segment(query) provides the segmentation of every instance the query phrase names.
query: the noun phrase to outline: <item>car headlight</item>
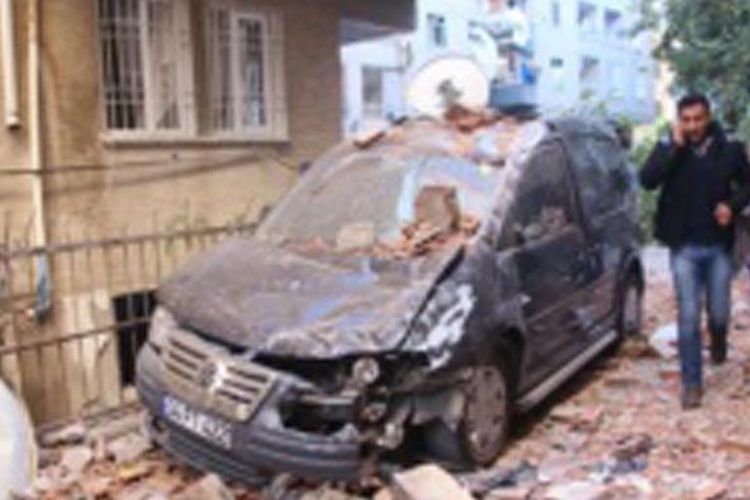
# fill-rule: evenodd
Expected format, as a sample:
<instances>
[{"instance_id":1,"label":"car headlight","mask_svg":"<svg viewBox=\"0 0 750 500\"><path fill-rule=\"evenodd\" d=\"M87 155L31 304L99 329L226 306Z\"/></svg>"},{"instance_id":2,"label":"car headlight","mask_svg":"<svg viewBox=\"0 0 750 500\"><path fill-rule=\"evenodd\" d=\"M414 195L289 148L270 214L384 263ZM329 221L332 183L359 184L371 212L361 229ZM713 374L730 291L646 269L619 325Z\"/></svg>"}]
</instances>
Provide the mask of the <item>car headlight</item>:
<instances>
[{"instance_id":1,"label":"car headlight","mask_svg":"<svg viewBox=\"0 0 750 500\"><path fill-rule=\"evenodd\" d=\"M381 375L380 365L376 359L368 357L364 357L355 361L352 367L352 377L355 381L364 385L369 385L375 382Z\"/></svg>"},{"instance_id":2,"label":"car headlight","mask_svg":"<svg viewBox=\"0 0 750 500\"><path fill-rule=\"evenodd\" d=\"M158 351L166 347L167 341L170 333L178 328L178 324L170 312L163 307L158 307L154 312L151 321L148 340Z\"/></svg>"}]
</instances>

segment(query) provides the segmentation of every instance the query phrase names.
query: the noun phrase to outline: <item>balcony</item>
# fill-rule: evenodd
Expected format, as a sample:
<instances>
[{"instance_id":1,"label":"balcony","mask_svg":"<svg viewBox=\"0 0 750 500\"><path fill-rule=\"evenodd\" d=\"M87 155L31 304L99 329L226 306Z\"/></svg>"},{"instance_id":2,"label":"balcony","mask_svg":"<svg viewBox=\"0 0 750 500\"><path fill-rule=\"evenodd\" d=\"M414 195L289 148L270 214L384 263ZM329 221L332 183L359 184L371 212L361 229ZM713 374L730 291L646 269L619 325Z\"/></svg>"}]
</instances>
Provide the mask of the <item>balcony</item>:
<instances>
[{"instance_id":1,"label":"balcony","mask_svg":"<svg viewBox=\"0 0 750 500\"><path fill-rule=\"evenodd\" d=\"M415 29L415 0L381 0L377 2L365 0L343 0L340 27L341 44L345 44L375 39L390 35L411 31Z\"/></svg>"},{"instance_id":2,"label":"balcony","mask_svg":"<svg viewBox=\"0 0 750 500\"><path fill-rule=\"evenodd\" d=\"M499 81L493 81L491 89L490 106L504 113L511 114L519 114L523 115L535 113L539 104L536 84L530 83L511 83Z\"/></svg>"}]
</instances>

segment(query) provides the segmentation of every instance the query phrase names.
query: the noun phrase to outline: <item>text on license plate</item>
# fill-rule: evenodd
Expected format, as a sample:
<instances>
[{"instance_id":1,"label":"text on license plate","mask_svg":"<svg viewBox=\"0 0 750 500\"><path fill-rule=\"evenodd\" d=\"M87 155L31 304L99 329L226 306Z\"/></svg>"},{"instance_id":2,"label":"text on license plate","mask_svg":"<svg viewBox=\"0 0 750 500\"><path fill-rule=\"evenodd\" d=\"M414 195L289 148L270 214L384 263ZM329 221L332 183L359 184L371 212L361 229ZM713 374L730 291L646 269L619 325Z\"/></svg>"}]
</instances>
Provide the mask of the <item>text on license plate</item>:
<instances>
[{"instance_id":1,"label":"text on license plate","mask_svg":"<svg viewBox=\"0 0 750 500\"><path fill-rule=\"evenodd\" d=\"M162 403L162 412L165 419L215 444L227 449L231 448L231 424L220 419L196 410L185 403L171 396L164 396Z\"/></svg>"}]
</instances>

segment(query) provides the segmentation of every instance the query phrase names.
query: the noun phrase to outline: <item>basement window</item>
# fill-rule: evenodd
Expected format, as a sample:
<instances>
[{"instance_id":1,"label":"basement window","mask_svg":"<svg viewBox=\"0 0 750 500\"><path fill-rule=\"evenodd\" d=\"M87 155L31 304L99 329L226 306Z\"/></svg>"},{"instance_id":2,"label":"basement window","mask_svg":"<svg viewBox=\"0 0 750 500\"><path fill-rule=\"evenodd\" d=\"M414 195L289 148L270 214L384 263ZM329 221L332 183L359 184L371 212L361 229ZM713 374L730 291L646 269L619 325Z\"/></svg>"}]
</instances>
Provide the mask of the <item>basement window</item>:
<instances>
[{"instance_id":1,"label":"basement window","mask_svg":"<svg viewBox=\"0 0 750 500\"><path fill-rule=\"evenodd\" d=\"M135 383L135 369L137 354L147 339L151 316L156 306L155 292L150 289L114 296L112 302L115 319L115 328L119 357L119 375L121 387L126 387Z\"/></svg>"},{"instance_id":2,"label":"basement window","mask_svg":"<svg viewBox=\"0 0 750 500\"><path fill-rule=\"evenodd\" d=\"M176 134L185 134L191 131L192 118L190 114L192 89L190 76L192 71L189 41L189 24L186 0L98 0L99 26L106 128L110 130L125 133L142 132Z\"/></svg>"}]
</instances>

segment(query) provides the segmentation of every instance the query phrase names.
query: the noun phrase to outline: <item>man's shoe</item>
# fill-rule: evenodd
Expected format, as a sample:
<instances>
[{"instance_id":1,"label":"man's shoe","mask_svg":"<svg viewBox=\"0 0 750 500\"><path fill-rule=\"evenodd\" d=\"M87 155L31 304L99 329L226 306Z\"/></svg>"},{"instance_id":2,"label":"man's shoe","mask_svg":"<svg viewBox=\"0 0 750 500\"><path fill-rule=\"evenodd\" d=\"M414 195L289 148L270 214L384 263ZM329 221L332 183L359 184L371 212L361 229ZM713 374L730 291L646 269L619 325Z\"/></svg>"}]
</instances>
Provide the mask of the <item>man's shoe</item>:
<instances>
[{"instance_id":1,"label":"man's shoe","mask_svg":"<svg viewBox=\"0 0 750 500\"><path fill-rule=\"evenodd\" d=\"M710 356L711 360L714 365L720 365L726 362L727 356L727 341L725 337L712 336L711 340L710 351Z\"/></svg>"},{"instance_id":2,"label":"man's shoe","mask_svg":"<svg viewBox=\"0 0 750 500\"><path fill-rule=\"evenodd\" d=\"M698 408L701 406L702 395L702 391L701 387L687 387L683 389L681 402L682 404L682 409L686 410Z\"/></svg>"}]
</instances>

